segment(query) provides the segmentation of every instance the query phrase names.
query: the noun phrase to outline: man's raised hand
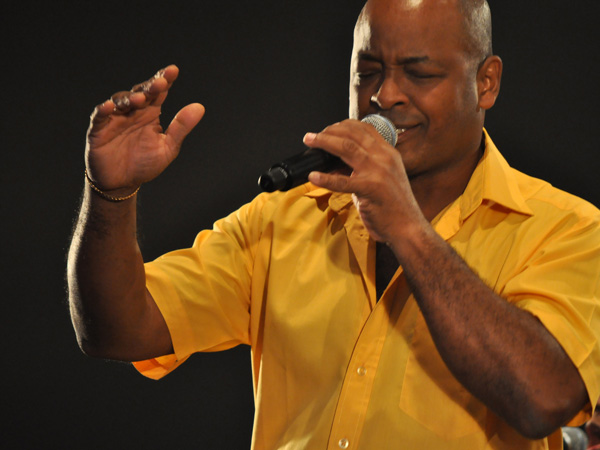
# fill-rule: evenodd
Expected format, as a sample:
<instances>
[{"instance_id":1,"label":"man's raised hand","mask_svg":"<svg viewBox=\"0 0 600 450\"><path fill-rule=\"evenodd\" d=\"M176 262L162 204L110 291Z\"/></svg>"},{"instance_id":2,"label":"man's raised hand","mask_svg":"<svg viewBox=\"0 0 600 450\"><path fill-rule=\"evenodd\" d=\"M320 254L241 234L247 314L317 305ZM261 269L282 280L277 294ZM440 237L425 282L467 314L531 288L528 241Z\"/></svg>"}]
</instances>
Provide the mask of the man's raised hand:
<instances>
[{"instance_id":1,"label":"man's raised hand","mask_svg":"<svg viewBox=\"0 0 600 450\"><path fill-rule=\"evenodd\" d=\"M110 99L97 106L92 114L87 136L86 155L86 166L89 176L96 186L117 195L133 192L138 186L155 178L175 159L179 152L183 140L201 119L204 113L204 107L196 102L180 109L164 133L160 123L161 107L167 96L168 92L179 73L177 66L171 65L159 71L154 77L135 86L129 91L123 91L113 94Z\"/></svg>"}]
</instances>

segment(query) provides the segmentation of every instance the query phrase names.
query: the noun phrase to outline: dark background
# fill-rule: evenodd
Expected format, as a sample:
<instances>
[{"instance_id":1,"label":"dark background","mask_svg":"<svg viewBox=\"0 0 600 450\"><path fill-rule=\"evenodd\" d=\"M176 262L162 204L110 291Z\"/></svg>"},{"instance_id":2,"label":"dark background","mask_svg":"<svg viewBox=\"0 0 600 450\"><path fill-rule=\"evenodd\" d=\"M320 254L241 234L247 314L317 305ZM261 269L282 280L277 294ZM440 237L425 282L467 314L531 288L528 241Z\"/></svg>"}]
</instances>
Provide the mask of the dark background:
<instances>
[{"instance_id":1,"label":"dark background","mask_svg":"<svg viewBox=\"0 0 600 450\"><path fill-rule=\"evenodd\" d=\"M139 196L144 258L151 259L169 250L190 245L198 231L257 195L256 177L273 162L300 151L302 134L347 117L348 71L353 24L363 2L357 0L166 2L121 2L13 2L4 6L1 19L3 65L1 134L2 228L2 384L0 434L4 448L249 449L253 410L249 348L243 347L217 354L197 355L160 382L146 380L128 365L87 358L77 348L67 309L64 277L65 256L83 182L83 152L88 118L94 106L116 91L130 88L172 62L182 70L162 113L166 124L185 103L201 101L208 114L187 140L180 156L160 178L143 187ZM493 0L495 52L503 57L505 68L501 97L488 116L487 128L510 164L600 205L597 107L599 66L597 30L598 0L528 2Z\"/></svg>"}]
</instances>

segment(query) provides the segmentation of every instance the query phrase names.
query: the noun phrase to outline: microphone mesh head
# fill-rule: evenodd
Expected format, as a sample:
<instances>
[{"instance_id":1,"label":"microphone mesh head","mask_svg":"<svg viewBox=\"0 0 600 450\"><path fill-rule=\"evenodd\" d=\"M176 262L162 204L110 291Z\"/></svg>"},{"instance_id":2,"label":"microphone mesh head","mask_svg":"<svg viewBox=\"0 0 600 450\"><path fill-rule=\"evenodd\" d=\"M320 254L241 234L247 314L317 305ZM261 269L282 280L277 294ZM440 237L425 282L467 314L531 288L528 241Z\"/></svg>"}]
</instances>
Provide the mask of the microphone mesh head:
<instances>
[{"instance_id":1,"label":"microphone mesh head","mask_svg":"<svg viewBox=\"0 0 600 450\"><path fill-rule=\"evenodd\" d=\"M393 123L388 119L382 116L376 114L372 114L364 117L361 121L369 124L373 126L377 131L390 145L395 146L397 141L397 130Z\"/></svg>"}]
</instances>

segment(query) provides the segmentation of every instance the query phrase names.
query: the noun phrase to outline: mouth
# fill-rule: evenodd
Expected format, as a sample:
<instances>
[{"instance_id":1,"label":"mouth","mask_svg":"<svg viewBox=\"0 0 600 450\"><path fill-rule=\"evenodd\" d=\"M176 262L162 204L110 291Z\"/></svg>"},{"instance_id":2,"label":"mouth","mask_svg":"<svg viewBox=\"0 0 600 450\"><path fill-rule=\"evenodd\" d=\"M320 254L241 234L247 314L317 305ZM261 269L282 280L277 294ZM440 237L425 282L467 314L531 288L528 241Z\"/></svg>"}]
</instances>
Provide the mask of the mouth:
<instances>
[{"instance_id":1,"label":"mouth","mask_svg":"<svg viewBox=\"0 0 600 450\"><path fill-rule=\"evenodd\" d=\"M403 126L398 126L396 127L397 133L397 143L399 143L406 139L411 133L414 130L419 126L417 125L413 125L409 126L405 125Z\"/></svg>"}]
</instances>

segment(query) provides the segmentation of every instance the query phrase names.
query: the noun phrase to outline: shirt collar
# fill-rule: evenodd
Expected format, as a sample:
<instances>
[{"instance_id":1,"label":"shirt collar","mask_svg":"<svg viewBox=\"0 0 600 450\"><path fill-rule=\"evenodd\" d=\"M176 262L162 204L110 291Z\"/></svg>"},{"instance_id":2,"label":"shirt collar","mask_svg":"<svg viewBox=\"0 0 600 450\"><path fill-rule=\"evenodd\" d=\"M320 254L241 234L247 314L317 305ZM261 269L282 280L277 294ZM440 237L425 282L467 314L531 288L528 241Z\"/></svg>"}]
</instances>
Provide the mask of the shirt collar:
<instances>
[{"instance_id":1,"label":"shirt collar","mask_svg":"<svg viewBox=\"0 0 600 450\"><path fill-rule=\"evenodd\" d=\"M527 205L519 187L514 171L501 154L484 128L485 142L485 151L472 176L463 194L459 197L460 207L460 218L462 222L469 216L485 201L492 202L521 214L532 215L533 213Z\"/></svg>"},{"instance_id":2,"label":"shirt collar","mask_svg":"<svg viewBox=\"0 0 600 450\"><path fill-rule=\"evenodd\" d=\"M336 213L338 213L352 203L352 198L350 194L337 192L333 192L327 189L318 187L308 182L305 186L309 190L304 196L317 199L318 202L327 200L331 209Z\"/></svg>"}]
</instances>

